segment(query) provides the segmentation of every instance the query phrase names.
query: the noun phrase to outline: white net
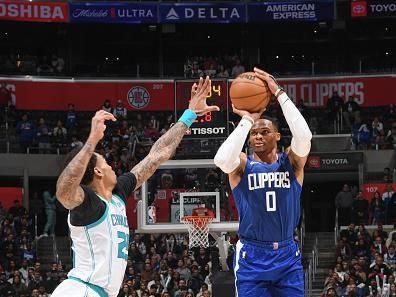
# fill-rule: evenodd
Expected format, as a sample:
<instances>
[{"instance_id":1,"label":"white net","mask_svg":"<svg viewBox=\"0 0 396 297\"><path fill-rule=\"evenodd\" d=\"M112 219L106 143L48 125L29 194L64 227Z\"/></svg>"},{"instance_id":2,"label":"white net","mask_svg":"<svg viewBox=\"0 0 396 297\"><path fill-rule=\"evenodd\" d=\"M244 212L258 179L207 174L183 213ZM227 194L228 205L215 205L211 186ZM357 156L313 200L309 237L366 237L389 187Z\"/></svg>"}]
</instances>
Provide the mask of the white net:
<instances>
[{"instance_id":1,"label":"white net","mask_svg":"<svg viewBox=\"0 0 396 297\"><path fill-rule=\"evenodd\" d=\"M209 241L208 237L209 233L209 225L212 221L214 217L204 216L186 216L182 218L182 222L188 227L189 237L189 248L198 247L202 247L206 248L209 247Z\"/></svg>"}]
</instances>

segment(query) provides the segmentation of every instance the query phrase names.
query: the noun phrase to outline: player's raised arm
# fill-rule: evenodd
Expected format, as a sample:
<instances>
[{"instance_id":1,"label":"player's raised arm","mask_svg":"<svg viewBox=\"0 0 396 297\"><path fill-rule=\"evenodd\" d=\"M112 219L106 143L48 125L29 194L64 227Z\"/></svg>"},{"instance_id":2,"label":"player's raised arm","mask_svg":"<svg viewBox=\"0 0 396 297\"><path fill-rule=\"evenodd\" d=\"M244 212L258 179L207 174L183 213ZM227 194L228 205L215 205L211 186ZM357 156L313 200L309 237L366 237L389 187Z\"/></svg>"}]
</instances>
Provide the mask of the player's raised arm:
<instances>
[{"instance_id":1,"label":"player's raised arm","mask_svg":"<svg viewBox=\"0 0 396 297\"><path fill-rule=\"evenodd\" d=\"M148 155L130 171L135 175L137 180L136 189L140 187L148 178L154 174L159 165L171 158L184 135L187 130L198 116L204 115L205 113L213 111L219 111L218 106L208 106L206 102L206 98L211 88L211 80L207 76L206 79L200 78L199 83L192 86L191 95L191 99L189 103L189 107L183 114L176 124L171 127L168 131L155 142Z\"/></svg>"},{"instance_id":2,"label":"player's raised arm","mask_svg":"<svg viewBox=\"0 0 396 297\"><path fill-rule=\"evenodd\" d=\"M310 151L311 145L312 134L307 123L302 115L288 96L277 83L273 76L264 71L257 68L254 68L256 75L263 80L267 82L268 86L277 99L290 129L292 136L291 145L288 154L291 162L296 172L296 176L300 183L302 183L302 179L303 169Z\"/></svg>"},{"instance_id":3,"label":"player's raised arm","mask_svg":"<svg viewBox=\"0 0 396 297\"><path fill-rule=\"evenodd\" d=\"M102 110L97 111L91 122L91 129L90 134L86 142L80 151L70 162L62 172L57 181L56 190L56 197L65 208L72 209L80 205L84 199L84 193L80 185L82 179L86 170L89 161L98 143L104 136L104 131L106 128L105 121L108 120L116 121L116 118L112 114Z\"/></svg>"},{"instance_id":4,"label":"player's raised arm","mask_svg":"<svg viewBox=\"0 0 396 297\"><path fill-rule=\"evenodd\" d=\"M236 109L233 104L233 112L242 117L238 125L232 133L228 137L220 147L217 152L214 159L214 163L225 173L230 174L230 181L232 189L239 181L232 182L232 175L240 176L243 171L245 165L246 159L246 155L241 152L246 139L253 124L255 120L259 119L263 111L256 113L250 113L246 111Z\"/></svg>"}]
</instances>

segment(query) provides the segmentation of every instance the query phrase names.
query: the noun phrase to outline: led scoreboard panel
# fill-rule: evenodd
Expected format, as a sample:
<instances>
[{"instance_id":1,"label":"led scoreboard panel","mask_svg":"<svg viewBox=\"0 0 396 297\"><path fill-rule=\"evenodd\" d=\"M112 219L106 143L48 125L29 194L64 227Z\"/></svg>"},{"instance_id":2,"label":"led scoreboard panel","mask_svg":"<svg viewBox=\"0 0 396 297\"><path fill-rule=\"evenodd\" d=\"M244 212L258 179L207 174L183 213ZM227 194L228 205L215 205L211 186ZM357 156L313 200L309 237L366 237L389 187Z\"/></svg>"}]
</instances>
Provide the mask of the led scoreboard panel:
<instances>
[{"instance_id":1,"label":"led scoreboard panel","mask_svg":"<svg viewBox=\"0 0 396 297\"><path fill-rule=\"evenodd\" d=\"M195 122L191 127L189 133L189 134L184 137L191 138L225 138L228 134L227 114L228 106L227 104L228 100L228 85L227 80L212 80L211 89L207 97L207 105L216 105L220 108L220 112L209 112L206 114L197 118ZM184 80L175 82L175 115L177 120L188 106L191 95L191 87L198 80Z\"/></svg>"}]
</instances>

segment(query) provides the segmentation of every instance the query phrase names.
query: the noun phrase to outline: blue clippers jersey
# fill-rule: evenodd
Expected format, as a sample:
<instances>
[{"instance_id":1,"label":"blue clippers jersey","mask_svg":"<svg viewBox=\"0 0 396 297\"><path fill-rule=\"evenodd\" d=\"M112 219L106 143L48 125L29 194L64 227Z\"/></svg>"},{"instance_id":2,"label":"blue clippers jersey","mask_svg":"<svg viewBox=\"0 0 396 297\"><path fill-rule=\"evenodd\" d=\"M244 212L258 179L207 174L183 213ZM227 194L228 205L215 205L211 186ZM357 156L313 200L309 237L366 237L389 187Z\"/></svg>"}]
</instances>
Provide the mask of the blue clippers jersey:
<instances>
[{"instance_id":1,"label":"blue clippers jersey","mask_svg":"<svg viewBox=\"0 0 396 297\"><path fill-rule=\"evenodd\" d=\"M233 194L239 214L239 236L242 238L259 241L277 242L292 238L294 230L298 224L300 216L300 196L302 188L295 177L294 172L286 153L280 153L276 162L270 165L260 162L254 160L252 156L248 156L244 172L240 182L233 190Z\"/></svg>"}]
</instances>

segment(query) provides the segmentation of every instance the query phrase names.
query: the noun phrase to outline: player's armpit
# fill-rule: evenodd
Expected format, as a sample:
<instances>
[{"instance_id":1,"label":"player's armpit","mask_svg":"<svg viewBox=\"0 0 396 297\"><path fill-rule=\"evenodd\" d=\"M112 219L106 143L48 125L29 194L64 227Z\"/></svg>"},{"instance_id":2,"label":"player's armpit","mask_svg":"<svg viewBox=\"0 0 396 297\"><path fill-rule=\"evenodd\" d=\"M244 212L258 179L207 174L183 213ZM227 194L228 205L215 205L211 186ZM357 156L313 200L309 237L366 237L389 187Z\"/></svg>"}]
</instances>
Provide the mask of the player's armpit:
<instances>
[{"instance_id":1,"label":"player's armpit","mask_svg":"<svg viewBox=\"0 0 396 297\"><path fill-rule=\"evenodd\" d=\"M239 158L240 158L240 162L237 168L232 171L228 176L229 176L229 181L231 189L234 189L239 183L243 174L245 166L246 166L247 158L246 154L241 152Z\"/></svg>"},{"instance_id":2,"label":"player's armpit","mask_svg":"<svg viewBox=\"0 0 396 297\"><path fill-rule=\"evenodd\" d=\"M291 148L292 147L288 147L286 150L289 160L294 170L294 173L298 182L302 185L304 177L304 169L308 156L302 157L299 156L295 154Z\"/></svg>"},{"instance_id":3,"label":"player's armpit","mask_svg":"<svg viewBox=\"0 0 396 297\"><path fill-rule=\"evenodd\" d=\"M183 122L178 122L170 128L166 133L155 142L148 155L130 171L135 175L136 179L136 185L135 189L138 189L147 179L151 177L160 165L171 158L184 135L188 128Z\"/></svg>"}]
</instances>

